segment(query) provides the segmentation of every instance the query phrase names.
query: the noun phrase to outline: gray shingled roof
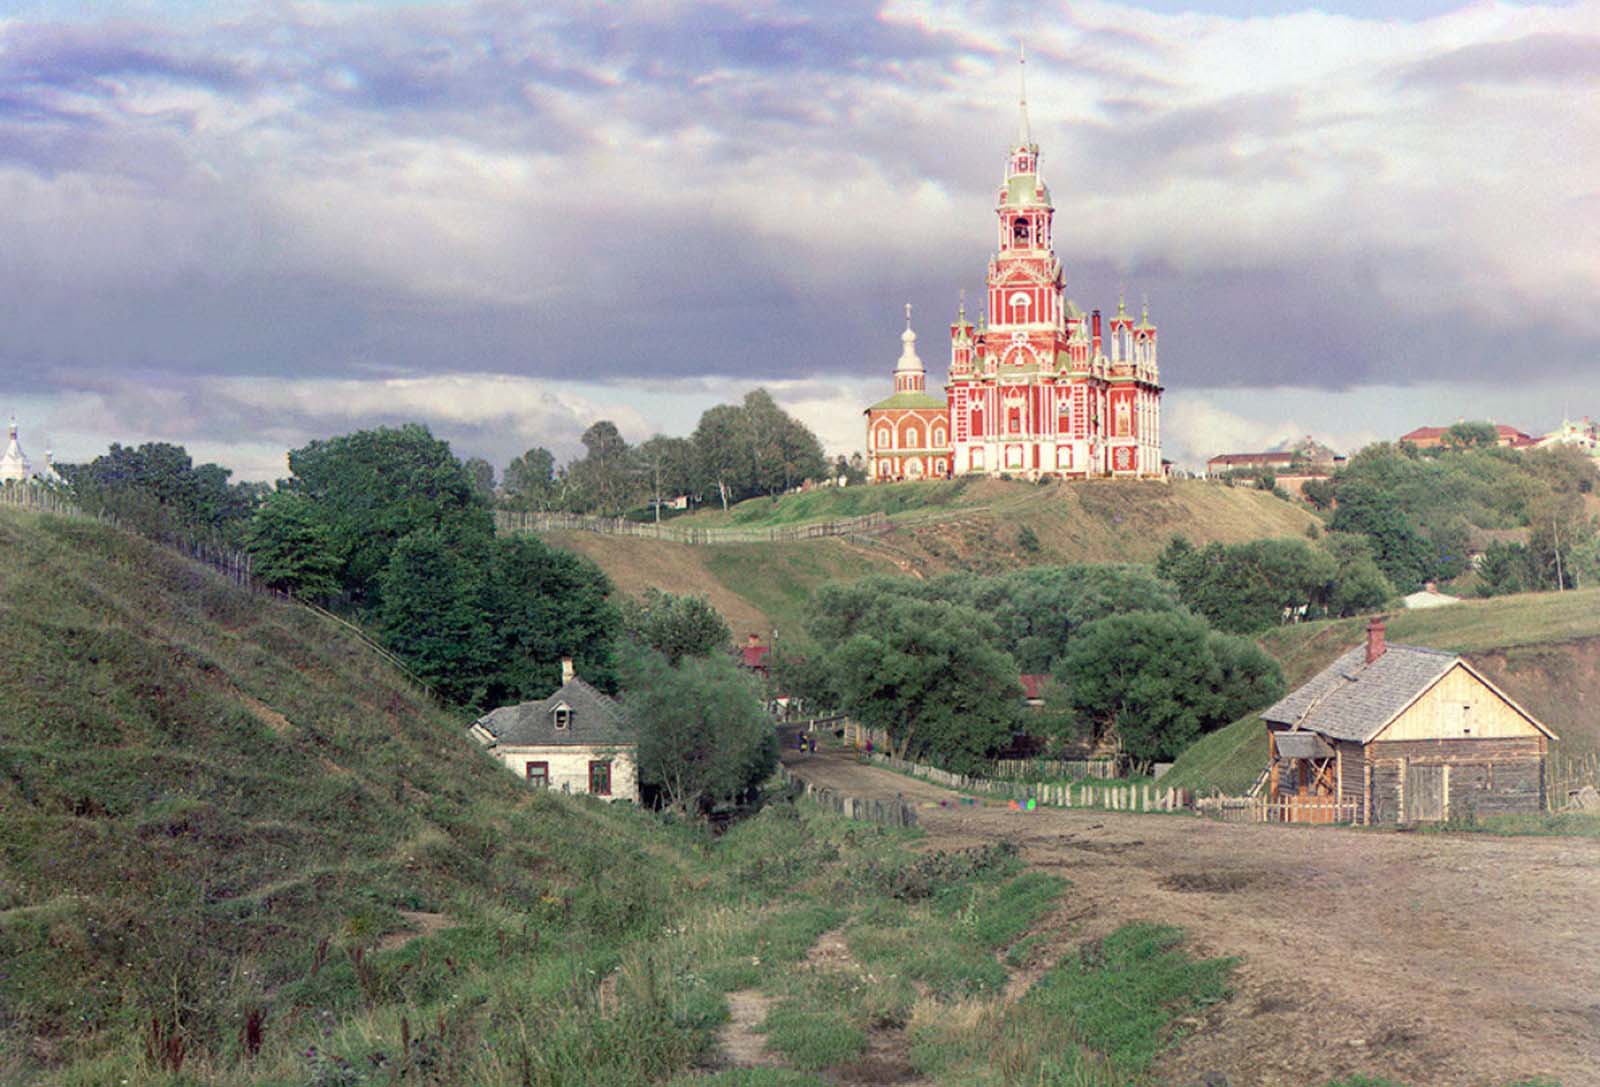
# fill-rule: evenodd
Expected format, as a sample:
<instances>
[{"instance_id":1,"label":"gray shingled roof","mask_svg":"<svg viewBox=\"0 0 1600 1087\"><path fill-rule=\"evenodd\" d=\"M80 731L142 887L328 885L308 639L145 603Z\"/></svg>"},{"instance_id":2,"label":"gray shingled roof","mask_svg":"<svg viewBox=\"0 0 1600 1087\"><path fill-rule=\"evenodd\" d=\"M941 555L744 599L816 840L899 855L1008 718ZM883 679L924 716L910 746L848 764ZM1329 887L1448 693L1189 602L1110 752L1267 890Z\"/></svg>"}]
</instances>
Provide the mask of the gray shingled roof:
<instances>
[{"instance_id":1,"label":"gray shingled roof","mask_svg":"<svg viewBox=\"0 0 1600 1087\"><path fill-rule=\"evenodd\" d=\"M1370 665L1365 662L1365 644L1350 650L1300 687L1260 714L1264 721L1294 726L1338 740L1368 741L1460 660L1458 654L1391 643L1380 657Z\"/></svg>"},{"instance_id":2,"label":"gray shingled roof","mask_svg":"<svg viewBox=\"0 0 1600 1087\"><path fill-rule=\"evenodd\" d=\"M616 700L597 690L580 678L575 677L546 699L497 708L475 723L493 736L496 744L507 746L569 745L574 746L609 746L637 743L621 707ZM563 703L571 710L567 729L555 728L555 709Z\"/></svg>"}]
</instances>

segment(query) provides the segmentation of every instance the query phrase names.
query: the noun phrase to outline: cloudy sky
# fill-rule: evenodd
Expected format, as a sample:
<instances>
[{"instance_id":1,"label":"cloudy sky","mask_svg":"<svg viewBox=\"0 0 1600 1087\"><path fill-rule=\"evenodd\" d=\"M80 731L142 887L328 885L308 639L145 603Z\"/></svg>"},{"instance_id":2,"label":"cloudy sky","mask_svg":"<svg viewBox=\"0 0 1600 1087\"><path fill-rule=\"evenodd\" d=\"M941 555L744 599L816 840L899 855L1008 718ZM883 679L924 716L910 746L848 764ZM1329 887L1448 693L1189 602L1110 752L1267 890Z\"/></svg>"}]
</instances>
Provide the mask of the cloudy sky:
<instances>
[{"instance_id":1,"label":"cloudy sky","mask_svg":"<svg viewBox=\"0 0 1600 1087\"><path fill-rule=\"evenodd\" d=\"M609 416L630 440L690 430L702 409L763 383L839 452L862 445L860 408L887 391L907 300L935 381L945 372L944 333L961 289L978 298L993 235L992 206L1016 116L1016 38L1028 38L1030 115L1057 207L1057 244L1073 299L1086 308L1147 297L1160 331L1167 448L1182 464L1311 432L1343 448L1458 417L1490 417L1538 432L1600 407L1600 0L1551 5L1147 0L1143 3L634 3L0 0L0 412L16 411L29 454L87 459L113 441L174 440L253 479L281 476L286 448L358 427L420 418L462 453L503 462L535 443L569 455L586 424Z\"/></svg>"}]
</instances>

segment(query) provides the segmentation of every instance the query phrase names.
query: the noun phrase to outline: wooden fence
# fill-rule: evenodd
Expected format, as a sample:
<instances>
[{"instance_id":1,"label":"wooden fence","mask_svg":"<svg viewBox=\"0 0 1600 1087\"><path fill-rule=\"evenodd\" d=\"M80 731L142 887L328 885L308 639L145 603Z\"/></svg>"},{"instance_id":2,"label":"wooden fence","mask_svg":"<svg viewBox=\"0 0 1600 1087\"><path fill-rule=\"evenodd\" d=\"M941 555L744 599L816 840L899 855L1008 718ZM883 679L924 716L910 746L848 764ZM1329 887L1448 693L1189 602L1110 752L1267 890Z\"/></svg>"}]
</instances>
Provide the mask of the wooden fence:
<instances>
[{"instance_id":1,"label":"wooden fence","mask_svg":"<svg viewBox=\"0 0 1600 1087\"><path fill-rule=\"evenodd\" d=\"M1184 789L1163 789L1151 784L1106 784L1082 782L1045 783L1041 784L968 776L874 752L869 757L873 762L910 775L960 791L986 794L1023 802L1029 800L1048 806L1136 812L1171 812L1186 809L1190 804L1193 795Z\"/></svg>"},{"instance_id":2,"label":"wooden fence","mask_svg":"<svg viewBox=\"0 0 1600 1087\"><path fill-rule=\"evenodd\" d=\"M889 530L891 523L884 513L798 525L755 527L722 527L706 528L678 526L671 523L635 522L619 518L607 518L548 512L524 512L497 510L495 516L497 531L509 535L558 530L590 532L607 535L653 539L695 545L771 542L789 542L835 536L876 535Z\"/></svg>"},{"instance_id":3,"label":"wooden fence","mask_svg":"<svg viewBox=\"0 0 1600 1087\"><path fill-rule=\"evenodd\" d=\"M907 828L917 826L917 817L914 809L898 797L891 801L851 796L818 786L792 773L787 767L780 764L778 774L784 785L799 788L804 795L820 806L850 819L873 822L881 825Z\"/></svg>"},{"instance_id":4,"label":"wooden fence","mask_svg":"<svg viewBox=\"0 0 1600 1087\"><path fill-rule=\"evenodd\" d=\"M958 519L974 514L987 512L987 506L973 506L950 511L936 510L890 520L882 511L855 517L793 525L761 526L688 527L667 522L658 523L553 512L494 511L497 531L505 536L548 531L579 531L618 536L653 539L695 545L777 542L792 542L829 537L882 535L897 528Z\"/></svg>"},{"instance_id":5,"label":"wooden fence","mask_svg":"<svg viewBox=\"0 0 1600 1087\"><path fill-rule=\"evenodd\" d=\"M1123 777L1123 761L1114 757L1077 759L1002 759L993 761L993 769L995 778L1018 781L1033 781L1057 779L1094 779L1107 780Z\"/></svg>"},{"instance_id":6,"label":"wooden fence","mask_svg":"<svg viewBox=\"0 0 1600 1087\"><path fill-rule=\"evenodd\" d=\"M1600 788L1600 754L1590 753L1579 757L1551 755L1547 763L1547 805L1550 810L1560 810L1568 806L1580 791L1586 786Z\"/></svg>"},{"instance_id":7,"label":"wooden fence","mask_svg":"<svg viewBox=\"0 0 1600 1087\"><path fill-rule=\"evenodd\" d=\"M1360 819L1359 802L1343 801L1336 797L1282 796L1275 798L1250 796L1240 797L1198 797L1192 805L1199 814L1222 822L1243 823L1277 823L1323 825L1354 823Z\"/></svg>"}]
</instances>

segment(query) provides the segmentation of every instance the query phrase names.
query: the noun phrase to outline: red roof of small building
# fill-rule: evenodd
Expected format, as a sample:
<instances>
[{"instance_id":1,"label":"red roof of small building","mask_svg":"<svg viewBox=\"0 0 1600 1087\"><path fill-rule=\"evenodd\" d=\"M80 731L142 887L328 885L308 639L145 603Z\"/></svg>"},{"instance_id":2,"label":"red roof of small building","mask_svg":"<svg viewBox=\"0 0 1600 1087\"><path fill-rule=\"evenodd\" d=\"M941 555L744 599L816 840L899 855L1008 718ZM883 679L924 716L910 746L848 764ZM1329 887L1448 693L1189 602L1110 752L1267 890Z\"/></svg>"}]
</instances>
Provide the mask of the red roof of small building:
<instances>
[{"instance_id":1,"label":"red roof of small building","mask_svg":"<svg viewBox=\"0 0 1600 1087\"><path fill-rule=\"evenodd\" d=\"M1025 699L1030 700L1042 699L1045 685L1052 678L1049 673L1035 674L1024 673L1019 676L1023 690Z\"/></svg>"},{"instance_id":2,"label":"red roof of small building","mask_svg":"<svg viewBox=\"0 0 1600 1087\"><path fill-rule=\"evenodd\" d=\"M767 661L771 651L769 646L761 644L756 634L749 634L746 642L739 650L741 663L746 667L755 670L764 671L767 666Z\"/></svg>"},{"instance_id":3,"label":"red roof of small building","mask_svg":"<svg viewBox=\"0 0 1600 1087\"><path fill-rule=\"evenodd\" d=\"M1400 441L1420 445L1435 445L1441 442L1450 427L1422 426L1400 437ZM1531 436L1511 426L1504 424L1494 424L1499 444L1514 447L1522 447L1537 442Z\"/></svg>"}]
</instances>

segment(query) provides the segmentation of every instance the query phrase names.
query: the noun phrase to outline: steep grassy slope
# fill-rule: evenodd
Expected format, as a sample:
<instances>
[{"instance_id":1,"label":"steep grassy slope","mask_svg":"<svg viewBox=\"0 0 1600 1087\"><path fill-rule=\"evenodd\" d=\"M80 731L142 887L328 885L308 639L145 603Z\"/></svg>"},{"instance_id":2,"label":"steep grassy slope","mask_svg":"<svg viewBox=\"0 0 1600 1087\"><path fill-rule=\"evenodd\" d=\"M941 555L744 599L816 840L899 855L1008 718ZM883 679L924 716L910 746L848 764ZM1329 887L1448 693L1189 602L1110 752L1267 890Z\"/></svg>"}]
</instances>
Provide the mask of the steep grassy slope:
<instances>
[{"instance_id":1,"label":"steep grassy slope","mask_svg":"<svg viewBox=\"0 0 1600 1087\"><path fill-rule=\"evenodd\" d=\"M0 886L0 1081L14 1081L64 1061L137 1048L157 1028L184 1038L191 1067L235 1054L242 1016L266 1010L273 1034L306 1015L338 1013L406 991L420 998L446 983L441 967L378 967L355 956L412 926L467 922L500 942L538 940L538 916L555 926L549 948L587 939L597 948L628 924L660 913L680 870L630 814L531 795L462 736L463 720L428 703L350 633L307 610L238 591L204 568L101 525L0 510ZM479 954L469 940L456 955Z\"/></svg>"},{"instance_id":2,"label":"steep grassy slope","mask_svg":"<svg viewBox=\"0 0 1600 1087\"><path fill-rule=\"evenodd\" d=\"M975 1014L1005 1033L1029 1083L1046 1063L1067 1059L1100 1072L1094 1083L1135 1083L1180 1022L1219 997L1230 962L1188 963L1175 932L1136 925L1107 937L1140 953L1035 963L1049 986L1094 986L1143 1015L1139 1050L1100 1030L1112 997L1030 1006L1003 998L1065 883L1056 875L1022 871L1011 847L926 856L907 849L909 833L850 823L782 800L716 838L632 808L526 790L462 735L461 720L426 703L349 631L306 610L236 590L202 567L100 525L0 511L0 983L0 1083L150 1087L314 1084L539 1086L838 1082L862 1059L870 1032L899 1036L920 1015L916 1060L941 1087L967 1087L988 1058L957 1026ZM708 1072L730 990L760 990L773 1003L762 1029L777 1059L824 1074ZM844 932L850 961L822 957L797 970L826 931Z\"/></svg>"},{"instance_id":3,"label":"steep grassy slope","mask_svg":"<svg viewBox=\"0 0 1600 1087\"><path fill-rule=\"evenodd\" d=\"M1525 594L1464 602L1450 607L1393 613L1388 622L1388 640L1462 653L1504 690L1562 737L1553 750L1560 756L1580 756L1600 748L1600 588L1572 592ZM1253 715L1199 740L1178 759L1168 780L1172 785L1236 792L1251 785L1268 757L1264 729ZM1297 624L1270 631L1258 641L1280 662L1291 690L1364 638L1365 618Z\"/></svg>"},{"instance_id":4,"label":"steep grassy slope","mask_svg":"<svg viewBox=\"0 0 1600 1087\"><path fill-rule=\"evenodd\" d=\"M1269 537L1304 537L1316 520L1306 509L1257 490L1189 481L1170 484L1109 482L1031 484L996 480L953 480L829 489L744 502L727 511L704 511L674 520L673 527L784 526L885 512L896 526L886 535L848 539L828 538L797 543L697 546L569 532L544 534L551 543L594 558L622 590L634 594L651 585L670 591L706 593L737 632L796 631L807 594L823 581L882 572L929 576L954 570L997 571L1025 564L1153 560L1172 535L1181 533L1199 542L1236 542Z\"/></svg>"}]
</instances>

